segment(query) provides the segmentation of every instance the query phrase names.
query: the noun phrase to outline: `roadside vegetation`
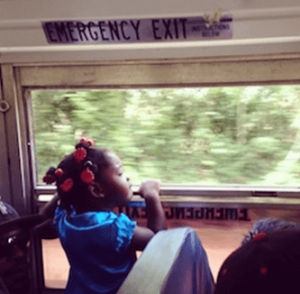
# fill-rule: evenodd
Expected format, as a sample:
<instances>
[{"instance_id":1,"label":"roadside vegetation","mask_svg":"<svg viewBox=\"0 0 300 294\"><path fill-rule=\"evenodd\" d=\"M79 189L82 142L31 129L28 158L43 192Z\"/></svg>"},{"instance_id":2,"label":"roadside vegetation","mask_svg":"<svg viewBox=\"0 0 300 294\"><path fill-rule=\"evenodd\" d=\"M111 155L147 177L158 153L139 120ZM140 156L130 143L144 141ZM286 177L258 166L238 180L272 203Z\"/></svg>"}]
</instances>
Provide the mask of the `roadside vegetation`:
<instances>
[{"instance_id":1,"label":"roadside vegetation","mask_svg":"<svg viewBox=\"0 0 300 294\"><path fill-rule=\"evenodd\" d=\"M49 166L57 164L63 155L72 151L77 140L82 136L93 138L97 146L107 147L117 153L123 161L125 171L135 184L145 178L159 178L164 183L191 184L240 184L263 185L298 185L300 181L300 86L290 86L271 86L207 88L125 90L32 91L32 102L36 145L37 169L40 180Z\"/></svg>"}]
</instances>

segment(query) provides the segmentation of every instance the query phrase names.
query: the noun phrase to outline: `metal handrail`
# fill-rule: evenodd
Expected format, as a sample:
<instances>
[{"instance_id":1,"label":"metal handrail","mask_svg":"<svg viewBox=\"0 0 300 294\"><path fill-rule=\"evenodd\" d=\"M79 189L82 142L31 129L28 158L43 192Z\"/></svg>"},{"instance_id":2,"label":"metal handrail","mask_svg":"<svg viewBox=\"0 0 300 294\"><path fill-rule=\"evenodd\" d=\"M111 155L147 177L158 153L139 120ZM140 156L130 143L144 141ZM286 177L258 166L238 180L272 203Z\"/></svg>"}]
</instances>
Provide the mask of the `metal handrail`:
<instances>
[{"instance_id":1,"label":"metal handrail","mask_svg":"<svg viewBox=\"0 0 300 294\"><path fill-rule=\"evenodd\" d=\"M194 185L162 185L160 192L161 201L165 207L203 207L207 206L220 207L239 207L256 208L273 209L296 210L300 208L300 190L296 187L292 188L280 187L271 187L243 186L227 186L217 187ZM46 202L50 200L55 193L56 189L54 186L37 186L35 190L39 202ZM144 200L138 196L138 186L133 186L134 196L129 206L143 206Z\"/></svg>"}]
</instances>

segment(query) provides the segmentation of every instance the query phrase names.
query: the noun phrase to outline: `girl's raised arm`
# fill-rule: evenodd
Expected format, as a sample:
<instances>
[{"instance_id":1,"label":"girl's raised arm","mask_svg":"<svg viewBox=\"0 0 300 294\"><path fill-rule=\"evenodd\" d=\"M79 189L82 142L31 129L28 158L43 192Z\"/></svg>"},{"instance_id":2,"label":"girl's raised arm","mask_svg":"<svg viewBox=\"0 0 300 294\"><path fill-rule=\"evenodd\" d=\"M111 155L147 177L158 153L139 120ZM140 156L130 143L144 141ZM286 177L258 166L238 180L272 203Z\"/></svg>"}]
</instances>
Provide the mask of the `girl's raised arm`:
<instances>
[{"instance_id":1,"label":"girl's raised arm","mask_svg":"<svg viewBox=\"0 0 300 294\"><path fill-rule=\"evenodd\" d=\"M57 206L58 201L59 199L58 194L55 194L53 198L43 207L40 213L43 215L44 215L45 219L53 218L54 216L55 210Z\"/></svg>"},{"instance_id":2,"label":"girl's raised arm","mask_svg":"<svg viewBox=\"0 0 300 294\"><path fill-rule=\"evenodd\" d=\"M146 204L147 224L147 228L137 226L135 229L131 244L131 248L135 250L143 250L154 235L158 231L166 229L166 226L164 212L159 198L160 182L155 180L147 180L142 182L139 191L140 196L145 199Z\"/></svg>"},{"instance_id":3,"label":"girl's raised arm","mask_svg":"<svg viewBox=\"0 0 300 294\"><path fill-rule=\"evenodd\" d=\"M34 234L40 238L43 239L54 239L58 237L55 229L53 225L53 219L58 200L59 199L58 194L55 194L53 198L42 208L40 214L44 216L45 221L39 225L34 228Z\"/></svg>"}]
</instances>

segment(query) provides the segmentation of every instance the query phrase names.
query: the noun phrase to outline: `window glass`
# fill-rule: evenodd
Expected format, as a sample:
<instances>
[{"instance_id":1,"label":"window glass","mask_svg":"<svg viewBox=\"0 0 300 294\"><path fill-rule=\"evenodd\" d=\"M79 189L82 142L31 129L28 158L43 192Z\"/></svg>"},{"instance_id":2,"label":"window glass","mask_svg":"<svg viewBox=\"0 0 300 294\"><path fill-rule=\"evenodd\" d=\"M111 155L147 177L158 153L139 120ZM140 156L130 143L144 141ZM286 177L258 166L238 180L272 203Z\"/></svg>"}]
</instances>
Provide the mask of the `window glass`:
<instances>
[{"instance_id":1,"label":"window glass","mask_svg":"<svg viewBox=\"0 0 300 294\"><path fill-rule=\"evenodd\" d=\"M65 154L73 151L76 141L82 136L93 138L97 146L107 147L118 154L122 160L126 171L134 184L145 178L159 178L164 183L221 185L226 184L265 185L299 185L300 161L300 86L287 85L285 86L260 86L207 88L98 90L32 91L32 97L36 146L38 179L40 183L46 170L52 165L56 166Z\"/></svg>"}]
</instances>

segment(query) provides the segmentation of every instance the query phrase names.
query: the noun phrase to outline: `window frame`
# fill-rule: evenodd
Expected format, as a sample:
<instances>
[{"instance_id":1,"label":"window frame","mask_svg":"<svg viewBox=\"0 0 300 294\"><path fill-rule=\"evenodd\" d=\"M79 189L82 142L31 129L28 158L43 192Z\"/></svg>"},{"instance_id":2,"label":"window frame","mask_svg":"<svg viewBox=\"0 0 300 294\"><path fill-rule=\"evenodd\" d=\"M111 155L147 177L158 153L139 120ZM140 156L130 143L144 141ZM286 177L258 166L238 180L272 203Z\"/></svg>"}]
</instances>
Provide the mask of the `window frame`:
<instances>
[{"instance_id":1,"label":"window frame","mask_svg":"<svg viewBox=\"0 0 300 294\"><path fill-rule=\"evenodd\" d=\"M88 63L76 64L72 63L64 65L55 64L36 66L27 65L19 69L20 83L27 91L39 89L120 89L143 88L209 87L259 85L298 84L300 80L300 58L296 55L266 55L264 56L255 56L212 58L205 59L199 58L168 60L145 60L121 62ZM162 199L166 205L175 205L179 202L207 203L217 205L225 203L253 207L291 208L299 204L294 198L300 197L300 189L293 187L289 188L276 186L268 187L233 185L204 186L200 185L162 185ZM35 192L39 195L43 194L44 187L35 187ZM52 190L48 190L46 194Z\"/></svg>"}]
</instances>

